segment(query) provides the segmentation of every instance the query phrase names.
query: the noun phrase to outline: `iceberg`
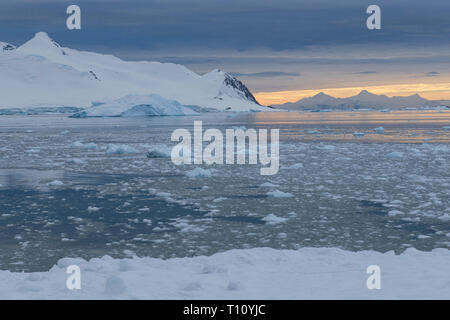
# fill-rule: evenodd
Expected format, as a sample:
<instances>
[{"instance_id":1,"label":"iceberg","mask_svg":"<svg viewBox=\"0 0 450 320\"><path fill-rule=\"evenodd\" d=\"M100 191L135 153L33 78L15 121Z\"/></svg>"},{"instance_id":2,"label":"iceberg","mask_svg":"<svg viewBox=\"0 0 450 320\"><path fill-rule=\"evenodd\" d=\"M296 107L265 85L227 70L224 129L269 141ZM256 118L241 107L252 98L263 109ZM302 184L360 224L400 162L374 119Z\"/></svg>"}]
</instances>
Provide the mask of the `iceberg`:
<instances>
[{"instance_id":1,"label":"iceberg","mask_svg":"<svg viewBox=\"0 0 450 320\"><path fill-rule=\"evenodd\" d=\"M98 117L136 117L159 116L171 116L196 115L199 113L194 110L195 106L185 106L174 100L168 100L156 94L151 95L128 95L119 99L102 102L93 103L91 107L82 111L78 112L71 116L75 118Z\"/></svg>"}]
</instances>

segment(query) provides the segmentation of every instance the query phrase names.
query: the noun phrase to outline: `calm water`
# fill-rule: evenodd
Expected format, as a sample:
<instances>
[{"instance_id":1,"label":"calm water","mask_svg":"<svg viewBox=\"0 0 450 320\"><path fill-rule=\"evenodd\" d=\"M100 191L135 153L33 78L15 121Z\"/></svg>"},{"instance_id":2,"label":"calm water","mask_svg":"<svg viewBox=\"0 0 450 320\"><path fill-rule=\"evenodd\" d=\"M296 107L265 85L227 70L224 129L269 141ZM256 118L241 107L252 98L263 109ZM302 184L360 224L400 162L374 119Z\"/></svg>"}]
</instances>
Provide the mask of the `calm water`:
<instances>
[{"instance_id":1,"label":"calm water","mask_svg":"<svg viewBox=\"0 0 450 320\"><path fill-rule=\"evenodd\" d=\"M427 250L439 247L450 248L450 211L448 205L450 190L450 132L445 127L450 125L450 111L404 111L400 112L285 113L207 114L197 117L167 117L136 119L71 119L61 115L0 117L0 269L33 271L47 270L60 258L70 256L89 258L110 255L114 257L137 256L167 257L202 255L235 248L268 247L293 249L308 246L330 246L353 250L402 251L409 247ZM169 159L146 159L146 152L155 145L173 146L169 137L176 128L192 129L194 120L203 120L203 128L280 128L281 170L276 176L260 177L259 166L214 166L211 177L192 179L185 174L195 166L174 166ZM107 154L106 147L110 143L131 146L138 152L130 154ZM288 198L272 198L269 193L276 190L291 194ZM380 126L384 128L383 133L372 130ZM393 152L402 156L395 158L387 156Z\"/></svg>"}]
</instances>

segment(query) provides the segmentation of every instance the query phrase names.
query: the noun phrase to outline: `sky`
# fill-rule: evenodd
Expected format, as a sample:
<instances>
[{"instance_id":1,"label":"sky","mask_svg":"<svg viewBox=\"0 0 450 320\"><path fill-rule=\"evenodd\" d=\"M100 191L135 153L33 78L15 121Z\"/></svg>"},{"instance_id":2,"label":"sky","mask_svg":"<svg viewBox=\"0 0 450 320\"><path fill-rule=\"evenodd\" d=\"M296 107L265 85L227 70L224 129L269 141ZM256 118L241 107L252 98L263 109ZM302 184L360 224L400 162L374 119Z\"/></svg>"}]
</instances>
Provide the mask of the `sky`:
<instances>
[{"instance_id":1,"label":"sky","mask_svg":"<svg viewBox=\"0 0 450 320\"><path fill-rule=\"evenodd\" d=\"M19 45L30 39L37 31L44 31L64 46L115 55L126 60L150 60L179 63L201 74L217 68L229 72L244 82L263 104L273 104L294 101L321 91L339 97L351 96L364 88L377 94L398 95L420 94L427 99L450 99L450 0L369 0L129 0L1 0L0 5L0 41ZM69 31L66 27L66 7L71 4L80 5L82 17L82 29ZM369 30L366 26L367 6L375 4L381 7L381 30Z\"/></svg>"}]
</instances>

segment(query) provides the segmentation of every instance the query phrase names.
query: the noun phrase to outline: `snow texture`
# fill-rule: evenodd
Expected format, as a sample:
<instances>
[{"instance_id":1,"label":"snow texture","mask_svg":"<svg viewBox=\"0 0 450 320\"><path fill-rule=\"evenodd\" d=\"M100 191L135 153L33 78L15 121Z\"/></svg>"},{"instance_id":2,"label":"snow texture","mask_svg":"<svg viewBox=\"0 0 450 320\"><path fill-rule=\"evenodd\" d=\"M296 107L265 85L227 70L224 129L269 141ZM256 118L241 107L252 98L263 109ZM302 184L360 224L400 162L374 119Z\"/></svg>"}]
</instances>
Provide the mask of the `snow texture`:
<instances>
[{"instance_id":1,"label":"snow texture","mask_svg":"<svg viewBox=\"0 0 450 320\"><path fill-rule=\"evenodd\" d=\"M61 259L49 272L29 273L13 273L9 271L0 271L0 281L2 285L0 299L446 299L450 299L448 268L450 261L450 250L436 249L431 252L424 252L413 249L409 249L400 255L395 255L392 251L383 254L371 251L352 252L331 248L304 248L297 250L276 250L268 248L257 248L242 250L233 250L209 256L202 256L190 258L175 258L166 260L151 258L114 259L108 256L88 260L68 258ZM70 290L65 286L68 276L66 272L68 265L78 265L81 270L81 290ZM381 289L368 290L366 284L368 278L367 267L371 265L378 265L381 270Z\"/></svg>"}]
</instances>

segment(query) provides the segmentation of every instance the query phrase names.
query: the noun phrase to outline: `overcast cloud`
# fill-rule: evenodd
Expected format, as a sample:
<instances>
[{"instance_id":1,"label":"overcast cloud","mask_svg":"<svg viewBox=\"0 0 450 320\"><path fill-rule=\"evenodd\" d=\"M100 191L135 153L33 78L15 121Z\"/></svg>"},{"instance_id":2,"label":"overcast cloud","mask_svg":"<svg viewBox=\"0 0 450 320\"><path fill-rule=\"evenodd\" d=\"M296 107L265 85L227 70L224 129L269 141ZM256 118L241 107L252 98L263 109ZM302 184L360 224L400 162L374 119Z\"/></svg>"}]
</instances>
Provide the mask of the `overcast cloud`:
<instances>
[{"instance_id":1,"label":"overcast cloud","mask_svg":"<svg viewBox=\"0 0 450 320\"><path fill-rule=\"evenodd\" d=\"M77 0L1 0L0 5L0 40L16 44L20 44L31 38L37 31L46 31L64 46L115 54L125 59L136 60L156 59L184 64L200 73L212 68L219 67L243 76L254 90L269 90L281 87L288 89L308 85L318 86L324 85L320 66L315 73L309 65L329 65L328 70L342 72L341 81L345 81L345 74L373 80L392 72L392 68L385 68L386 64L396 64L395 71L409 78L412 72L425 78L440 78L446 74L450 60L449 48L450 20L450 0L382 0L378 1L354 0L174 0ZM78 4L82 10L82 31L69 31L65 28L66 8L69 4ZM382 30L370 31L366 28L366 8L371 4L378 4L382 9ZM272 83L273 77L278 79L277 85ZM309 80L308 84L304 83L306 75ZM439 72L439 77L431 72Z\"/></svg>"}]
</instances>

